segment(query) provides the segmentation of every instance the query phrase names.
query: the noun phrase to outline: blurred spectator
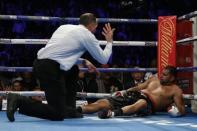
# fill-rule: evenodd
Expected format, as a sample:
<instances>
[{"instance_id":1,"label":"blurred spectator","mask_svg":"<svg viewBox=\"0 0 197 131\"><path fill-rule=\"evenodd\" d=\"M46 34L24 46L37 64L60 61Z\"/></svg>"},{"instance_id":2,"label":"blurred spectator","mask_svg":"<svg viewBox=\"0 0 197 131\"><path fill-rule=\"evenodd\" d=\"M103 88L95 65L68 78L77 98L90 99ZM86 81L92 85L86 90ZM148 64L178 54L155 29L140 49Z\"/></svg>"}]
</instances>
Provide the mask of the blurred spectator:
<instances>
[{"instance_id":1,"label":"blurred spectator","mask_svg":"<svg viewBox=\"0 0 197 131\"><path fill-rule=\"evenodd\" d=\"M12 74L11 73L1 72L0 73L0 82L1 90L4 91L11 91L12 89L12 83L11 78L12 80Z\"/></svg>"},{"instance_id":2,"label":"blurred spectator","mask_svg":"<svg viewBox=\"0 0 197 131\"><path fill-rule=\"evenodd\" d=\"M103 73L103 77L102 75L104 85L106 90L106 93L112 93L116 91L124 89L123 88L123 86L121 82L119 81L121 80L119 80L115 77L110 74L112 73Z\"/></svg>"},{"instance_id":3,"label":"blurred spectator","mask_svg":"<svg viewBox=\"0 0 197 131\"><path fill-rule=\"evenodd\" d=\"M84 89L87 88L87 85L85 77L85 72L81 71L79 71L79 78L77 82L77 87L76 88L77 92L84 92Z\"/></svg>"},{"instance_id":4,"label":"blurred spectator","mask_svg":"<svg viewBox=\"0 0 197 131\"><path fill-rule=\"evenodd\" d=\"M146 80L154 76L157 76L157 74L155 74L152 72L146 72L144 76L145 81ZM153 61L152 59L149 67L152 68L157 68L157 63L156 59L153 59Z\"/></svg>"},{"instance_id":5,"label":"blurred spectator","mask_svg":"<svg viewBox=\"0 0 197 131\"><path fill-rule=\"evenodd\" d=\"M12 90L15 91L23 91L24 89L22 80L14 80L12 83Z\"/></svg>"},{"instance_id":6,"label":"blurred spectator","mask_svg":"<svg viewBox=\"0 0 197 131\"><path fill-rule=\"evenodd\" d=\"M98 86L98 93L106 93L106 88L104 84L103 75L105 73L97 72L97 77L96 81Z\"/></svg>"},{"instance_id":7,"label":"blurred spectator","mask_svg":"<svg viewBox=\"0 0 197 131\"><path fill-rule=\"evenodd\" d=\"M144 72L131 72L131 78L129 82L125 83L124 87L126 88L124 89L127 89L138 85L139 84L144 82L145 81L144 78ZM135 67L136 69L140 67Z\"/></svg>"},{"instance_id":8,"label":"blurred spectator","mask_svg":"<svg viewBox=\"0 0 197 131\"><path fill-rule=\"evenodd\" d=\"M87 85L84 89L85 92L96 93L98 92L98 85L96 79L97 78L96 73L86 73L85 76L87 77L85 77ZM91 103L96 101L98 99L91 98L86 100L89 102L87 103Z\"/></svg>"},{"instance_id":9,"label":"blurred spectator","mask_svg":"<svg viewBox=\"0 0 197 131\"><path fill-rule=\"evenodd\" d=\"M23 82L24 86L24 90L30 91L34 89L37 85L36 79L34 78L31 72L23 72L22 75Z\"/></svg>"},{"instance_id":10,"label":"blurred spectator","mask_svg":"<svg viewBox=\"0 0 197 131\"><path fill-rule=\"evenodd\" d=\"M123 86L119 79L115 78L117 77L112 76L109 78L110 84L110 93L115 93L113 92L123 90Z\"/></svg>"}]
</instances>

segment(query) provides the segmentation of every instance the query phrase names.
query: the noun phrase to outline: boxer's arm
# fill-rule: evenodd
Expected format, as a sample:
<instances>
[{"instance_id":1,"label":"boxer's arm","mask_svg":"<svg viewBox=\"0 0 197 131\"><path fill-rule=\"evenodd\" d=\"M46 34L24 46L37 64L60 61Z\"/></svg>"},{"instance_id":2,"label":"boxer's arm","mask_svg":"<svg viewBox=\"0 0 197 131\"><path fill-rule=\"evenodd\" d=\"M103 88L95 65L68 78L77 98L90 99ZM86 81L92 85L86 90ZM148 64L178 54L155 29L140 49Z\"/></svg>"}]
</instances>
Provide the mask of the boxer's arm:
<instances>
[{"instance_id":1,"label":"boxer's arm","mask_svg":"<svg viewBox=\"0 0 197 131\"><path fill-rule=\"evenodd\" d=\"M147 88L149 83L151 82L153 78L147 80L143 83L140 83L140 84L134 87L132 87L128 89L127 88L127 92L135 91L139 91Z\"/></svg>"},{"instance_id":2,"label":"boxer's arm","mask_svg":"<svg viewBox=\"0 0 197 131\"><path fill-rule=\"evenodd\" d=\"M185 115L185 106L183 98L182 91L181 89L175 91L177 92L175 93L173 98L174 100L174 102L176 106L177 107L179 112L180 112L181 115Z\"/></svg>"}]
</instances>

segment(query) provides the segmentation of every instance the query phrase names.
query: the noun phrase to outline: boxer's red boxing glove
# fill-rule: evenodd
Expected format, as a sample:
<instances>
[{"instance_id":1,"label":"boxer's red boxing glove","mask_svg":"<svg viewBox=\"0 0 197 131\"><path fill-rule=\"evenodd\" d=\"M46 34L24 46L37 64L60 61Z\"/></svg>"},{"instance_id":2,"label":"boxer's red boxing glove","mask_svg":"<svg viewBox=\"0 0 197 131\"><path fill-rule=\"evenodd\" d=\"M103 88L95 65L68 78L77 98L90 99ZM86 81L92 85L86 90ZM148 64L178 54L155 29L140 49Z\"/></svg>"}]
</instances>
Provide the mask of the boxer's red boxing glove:
<instances>
[{"instance_id":1,"label":"boxer's red boxing glove","mask_svg":"<svg viewBox=\"0 0 197 131\"><path fill-rule=\"evenodd\" d=\"M117 91L112 94L112 96L116 96L116 97L120 96L124 96L128 93L127 92L126 90L121 90L123 91Z\"/></svg>"}]
</instances>

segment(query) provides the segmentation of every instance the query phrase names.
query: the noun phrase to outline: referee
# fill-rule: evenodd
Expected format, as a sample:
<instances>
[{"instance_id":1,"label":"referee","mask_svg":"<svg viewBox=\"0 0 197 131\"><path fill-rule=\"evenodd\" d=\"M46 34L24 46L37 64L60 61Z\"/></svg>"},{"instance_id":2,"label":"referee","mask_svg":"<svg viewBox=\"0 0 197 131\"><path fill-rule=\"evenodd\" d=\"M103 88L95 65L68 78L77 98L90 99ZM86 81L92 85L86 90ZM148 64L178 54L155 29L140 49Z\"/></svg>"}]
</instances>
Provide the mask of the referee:
<instances>
[{"instance_id":1,"label":"referee","mask_svg":"<svg viewBox=\"0 0 197 131\"><path fill-rule=\"evenodd\" d=\"M77 64L84 64L90 72L96 71L96 67L92 63L86 60L80 58L86 50L91 54L94 59L103 64L106 64L108 61L112 52L112 47L113 35L114 29L112 29L109 23L104 25L102 34L103 34L107 42L107 44L104 49L101 48L99 42L93 34L98 26L95 15L91 13L85 13L80 16L80 25L72 25L70 24L62 25L55 31L45 47L39 50L37 54L37 58L33 65L33 72L35 76L38 80L41 88L45 93L47 104L43 104L39 102L32 101L32 100L26 97L13 94L8 94L7 115L8 119L12 122L14 121L14 114L18 107L19 109L19 113L29 116L37 117L39 118L58 121L64 120L64 118L80 118L84 116L76 111L76 91L75 86L79 71Z\"/></svg>"}]
</instances>

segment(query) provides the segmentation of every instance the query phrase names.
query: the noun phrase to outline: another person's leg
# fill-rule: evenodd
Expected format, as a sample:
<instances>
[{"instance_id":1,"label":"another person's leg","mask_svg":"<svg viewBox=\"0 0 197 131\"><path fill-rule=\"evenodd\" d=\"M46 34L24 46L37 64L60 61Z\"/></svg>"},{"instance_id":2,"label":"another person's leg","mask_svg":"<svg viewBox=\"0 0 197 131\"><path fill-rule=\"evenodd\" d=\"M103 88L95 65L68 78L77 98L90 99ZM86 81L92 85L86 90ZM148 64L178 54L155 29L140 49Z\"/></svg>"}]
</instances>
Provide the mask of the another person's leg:
<instances>
[{"instance_id":1,"label":"another person's leg","mask_svg":"<svg viewBox=\"0 0 197 131\"><path fill-rule=\"evenodd\" d=\"M79 112L86 113L88 114L89 113L94 113L104 109L108 109L106 110L112 109L110 102L106 99L101 99L99 100L98 100L95 102L87 105L83 105L77 108L79 109L77 109Z\"/></svg>"},{"instance_id":2,"label":"another person's leg","mask_svg":"<svg viewBox=\"0 0 197 131\"><path fill-rule=\"evenodd\" d=\"M131 114L134 114L147 107L147 103L146 100L142 99L139 99L138 101L131 105L126 106L121 108L122 112L124 115L129 114L127 115Z\"/></svg>"},{"instance_id":3,"label":"another person's leg","mask_svg":"<svg viewBox=\"0 0 197 131\"><path fill-rule=\"evenodd\" d=\"M128 115L135 114L147 107L147 101L143 99L140 99L138 100L133 104L125 106L121 108L118 108L114 110L104 110L98 113L98 117L102 119L113 117L118 116Z\"/></svg>"}]
</instances>

